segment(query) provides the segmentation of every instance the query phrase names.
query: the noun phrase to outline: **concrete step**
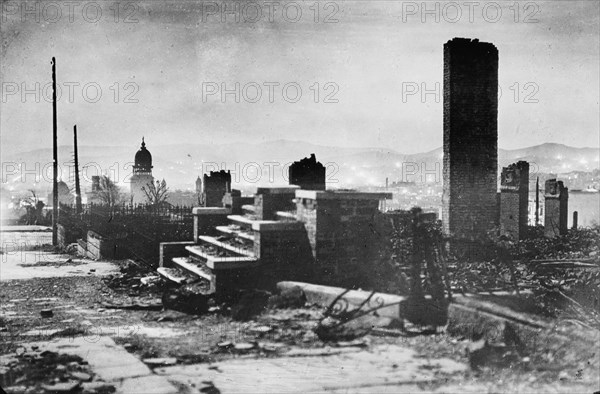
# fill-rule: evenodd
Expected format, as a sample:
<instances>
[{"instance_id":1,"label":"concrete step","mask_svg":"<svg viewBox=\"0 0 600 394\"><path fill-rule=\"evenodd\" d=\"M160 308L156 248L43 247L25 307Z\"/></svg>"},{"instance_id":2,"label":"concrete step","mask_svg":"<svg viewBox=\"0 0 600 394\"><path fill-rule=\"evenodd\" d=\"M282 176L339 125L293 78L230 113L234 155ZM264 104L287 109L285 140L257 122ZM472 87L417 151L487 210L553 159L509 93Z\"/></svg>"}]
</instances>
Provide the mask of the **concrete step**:
<instances>
[{"instance_id":1,"label":"concrete step","mask_svg":"<svg viewBox=\"0 0 600 394\"><path fill-rule=\"evenodd\" d=\"M172 259L173 263L184 270L193 274L204 278L212 282L214 279L214 274L208 269L200 263L199 263L188 257L177 257Z\"/></svg>"},{"instance_id":2,"label":"concrete step","mask_svg":"<svg viewBox=\"0 0 600 394\"><path fill-rule=\"evenodd\" d=\"M180 269L176 268L159 267L156 272L162 277L168 280L177 284L181 284L187 281L189 278L188 274Z\"/></svg>"},{"instance_id":3,"label":"concrete step","mask_svg":"<svg viewBox=\"0 0 600 394\"><path fill-rule=\"evenodd\" d=\"M234 223L242 228L247 229L251 229L253 223L257 222L259 220L252 219L246 216L238 215L228 215L227 218Z\"/></svg>"},{"instance_id":4,"label":"concrete step","mask_svg":"<svg viewBox=\"0 0 600 394\"><path fill-rule=\"evenodd\" d=\"M236 255L230 251L226 251L230 254L227 256L217 256L206 253L200 246L189 246L185 248L190 252L190 259L197 262L197 264L204 264L212 270L218 270L235 269L256 267L260 265L259 259L253 256L244 256Z\"/></svg>"},{"instance_id":5,"label":"concrete step","mask_svg":"<svg viewBox=\"0 0 600 394\"><path fill-rule=\"evenodd\" d=\"M237 269L252 268L260 266L260 262L258 258L252 257L221 257L219 258L212 258L207 261L207 266L215 271Z\"/></svg>"},{"instance_id":6,"label":"concrete step","mask_svg":"<svg viewBox=\"0 0 600 394\"><path fill-rule=\"evenodd\" d=\"M207 243L221 248L237 254L242 256L251 257L255 257L253 250L247 250L243 248L234 246L222 241L218 240L211 236L199 236L199 240Z\"/></svg>"},{"instance_id":7,"label":"concrete step","mask_svg":"<svg viewBox=\"0 0 600 394\"><path fill-rule=\"evenodd\" d=\"M277 220L282 221L297 221L297 217L295 213L286 211L277 211L276 214Z\"/></svg>"},{"instance_id":8,"label":"concrete step","mask_svg":"<svg viewBox=\"0 0 600 394\"><path fill-rule=\"evenodd\" d=\"M244 231L243 232L239 226L230 225L232 226L216 226L215 228L220 232L225 234L234 235L241 238L254 242L254 235L255 234Z\"/></svg>"},{"instance_id":9,"label":"concrete step","mask_svg":"<svg viewBox=\"0 0 600 394\"><path fill-rule=\"evenodd\" d=\"M255 212L255 206L251 204L245 204L247 205L242 205L242 211L245 213L254 214Z\"/></svg>"}]
</instances>

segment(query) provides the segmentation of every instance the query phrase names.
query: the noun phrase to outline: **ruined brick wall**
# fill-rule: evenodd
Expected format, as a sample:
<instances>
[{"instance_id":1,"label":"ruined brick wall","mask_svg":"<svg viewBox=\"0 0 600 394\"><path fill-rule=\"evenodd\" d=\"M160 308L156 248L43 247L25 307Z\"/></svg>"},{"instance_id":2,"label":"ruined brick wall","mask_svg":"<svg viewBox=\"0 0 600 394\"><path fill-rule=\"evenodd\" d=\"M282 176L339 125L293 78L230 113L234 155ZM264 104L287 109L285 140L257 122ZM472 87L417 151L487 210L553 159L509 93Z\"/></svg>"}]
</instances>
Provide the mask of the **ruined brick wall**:
<instances>
[{"instance_id":1,"label":"ruined brick wall","mask_svg":"<svg viewBox=\"0 0 600 394\"><path fill-rule=\"evenodd\" d=\"M563 182L555 179L547 179L545 184L544 234L545 236L551 238L566 234L568 229L568 188L564 187Z\"/></svg>"},{"instance_id":2,"label":"ruined brick wall","mask_svg":"<svg viewBox=\"0 0 600 394\"><path fill-rule=\"evenodd\" d=\"M205 207L222 207L222 200L225 194L231 191L231 172L222 170L220 171L211 171L209 175L205 174L203 177L202 188L202 192L204 204Z\"/></svg>"},{"instance_id":3,"label":"ruined brick wall","mask_svg":"<svg viewBox=\"0 0 600 394\"><path fill-rule=\"evenodd\" d=\"M501 178L500 209L500 227L501 233L510 237L515 240L523 239L527 231L528 215L529 173L529 164L523 160L502 169Z\"/></svg>"},{"instance_id":4,"label":"ruined brick wall","mask_svg":"<svg viewBox=\"0 0 600 394\"><path fill-rule=\"evenodd\" d=\"M346 198L342 197L318 199L300 197L296 194L298 220L304 223L315 264L314 281L321 284L336 285L356 288L367 285L369 281L368 273L371 267L371 254L377 246L376 234L374 230L376 217L379 213L379 201L375 199Z\"/></svg>"},{"instance_id":5,"label":"ruined brick wall","mask_svg":"<svg viewBox=\"0 0 600 394\"><path fill-rule=\"evenodd\" d=\"M298 185L301 189L310 190L326 190L326 168L319 162L317 162L315 154L311 154L310 158L305 158L299 161L294 162L289 168L289 185Z\"/></svg>"},{"instance_id":6,"label":"ruined brick wall","mask_svg":"<svg viewBox=\"0 0 600 394\"><path fill-rule=\"evenodd\" d=\"M462 239L476 239L485 234L497 225L497 170L498 52L493 44L466 39L456 38L444 44L444 121L443 210L443 228L446 233Z\"/></svg>"}]
</instances>

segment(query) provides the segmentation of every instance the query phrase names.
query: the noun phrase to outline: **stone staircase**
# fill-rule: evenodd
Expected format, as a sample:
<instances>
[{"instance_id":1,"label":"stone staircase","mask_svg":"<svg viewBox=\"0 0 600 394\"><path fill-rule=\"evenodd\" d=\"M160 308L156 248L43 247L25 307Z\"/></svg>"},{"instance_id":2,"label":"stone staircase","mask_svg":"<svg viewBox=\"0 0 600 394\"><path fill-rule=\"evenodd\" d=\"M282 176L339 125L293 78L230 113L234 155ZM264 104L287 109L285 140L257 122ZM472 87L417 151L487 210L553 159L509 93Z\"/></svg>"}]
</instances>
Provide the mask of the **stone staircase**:
<instances>
[{"instance_id":1,"label":"stone staircase","mask_svg":"<svg viewBox=\"0 0 600 394\"><path fill-rule=\"evenodd\" d=\"M233 202L222 207L194 208L194 237L192 241L161 244L161 266L157 273L176 284L202 282L199 287L219 299L225 299L236 290L247 288L274 289L278 281L285 280L307 281L316 280L322 283L349 286L362 286L369 274L369 262L381 246L381 236L374 230L381 200L390 199L392 194L348 191L319 191L301 190L297 187L259 188L254 197L254 204L248 204L248 197L224 196L223 201Z\"/></svg>"},{"instance_id":2,"label":"stone staircase","mask_svg":"<svg viewBox=\"0 0 600 394\"><path fill-rule=\"evenodd\" d=\"M241 215L229 214L222 215L221 224L216 225L210 230L196 231L197 235L193 243L184 247L186 255L171 258L169 262L165 262L156 270L160 275L175 284L181 284L201 280L207 281L207 295L227 296L228 290L248 287L253 288L260 280L261 272L259 268L265 264L265 259L261 259L261 249L259 244L261 227L270 226L289 228L292 221L301 226L289 212L278 211L270 212L265 202L269 198L262 198L255 202L263 205L257 209L256 205L241 205ZM278 200L289 199L287 206L292 207L295 188L269 188L267 192L280 196ZM198 220L202 221L202 208L197 208ZM261 216L273 216L276 220L265 220ZM240 211L239 207L229 211Z\"/></svg>"}]
</instances>

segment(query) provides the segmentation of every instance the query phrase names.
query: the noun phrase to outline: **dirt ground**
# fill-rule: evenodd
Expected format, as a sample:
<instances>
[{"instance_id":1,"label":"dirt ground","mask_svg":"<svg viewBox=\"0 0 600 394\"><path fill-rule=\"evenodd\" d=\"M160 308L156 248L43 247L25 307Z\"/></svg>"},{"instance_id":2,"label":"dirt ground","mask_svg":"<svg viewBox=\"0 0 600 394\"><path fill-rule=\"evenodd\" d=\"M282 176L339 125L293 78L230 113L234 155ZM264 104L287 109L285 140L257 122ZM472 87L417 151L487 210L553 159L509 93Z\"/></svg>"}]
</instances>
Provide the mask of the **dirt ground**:
<instances>
[{"instance_id":1,"label":"dirt ground","mask_svg":"<svg viewBox=\"0 0 600 394\"><path fill-rule=\"evenodd\" d=\"M293 355L314 355L316 362L327 354L347 348L357 352L356 360L376 349L411 349L416 353L413 358L427 361L448 359L466 367L449 373L437 370L434 374L440 378L419 384L419 391L451 392L455 391L492 392L594 392L600 389L598 381L598 351L593 358L575 362L536 365L534 355L524 356L507 364L499 363L474 370L468 367L470 362L468 351L474 344L466 338L449 336L443 331L426 334L391 329L386 335L373 332L354 341L339 341L323 342L313 331L322 315L324 308L309 305L288 309L269 309L247 321L234 321L226 305L213 306L208 313L197 315L163 309L161 303L162 285L153 278L142 282L147 273L120 275L116 269L121 263L116 262L110 274L101 276L94 272L77 276L65 275L0 281L0 355L18 354L20 347L29 342L52 341L58 338L82 337L91 342L102 336L110 336L118 344L142 360L150 358L172 358L178 366L232 362L236 360L251 360L286 359ZM0 365L0 385L4 388L14 385L19 376L9 372L14 366ZM173 379L182 393L200 390ZM44 268L63 269L70 268L48 265Z\"/></svg>"}]
</instances>

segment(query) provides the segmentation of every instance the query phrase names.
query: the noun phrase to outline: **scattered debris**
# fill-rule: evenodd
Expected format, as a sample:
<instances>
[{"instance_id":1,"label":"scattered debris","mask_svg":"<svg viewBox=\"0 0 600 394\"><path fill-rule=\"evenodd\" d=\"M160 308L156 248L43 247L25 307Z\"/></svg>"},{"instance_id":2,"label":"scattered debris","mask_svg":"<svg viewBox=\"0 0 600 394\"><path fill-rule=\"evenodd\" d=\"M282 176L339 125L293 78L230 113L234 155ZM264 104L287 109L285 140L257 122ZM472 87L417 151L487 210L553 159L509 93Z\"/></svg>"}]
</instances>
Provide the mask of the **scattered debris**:
<instances>
[{"instance_id":1,"label":"scattered debris","mask_svg":"<svg viewBox=\"0 0 600 394\"><path fill-rule=\"evenodd\" d=\"M86 373L82 372L75 371L70 373L71 377L72 377L82 382L89 382L92 378L92 376Z\"/></svg>"},{"instance_id":2,"label":"scattered debris","mask_svg":"<svg viewBox=\"0 0 600 394\"><path fill-rule=\"evenodd\" d=\"M237 343L234 345L234 349L239 352L246 352L255 348L256 346L256 344L252 343Z\"/></svg>"},{"instance_id":3,"label":"scattered debris","mask_svg":"<svg viewBox=\"0 0 600 394\"><path fill-rule=\"evenodd\" d=\"M6 369L0 373L0 386L10 393L35 393L39 392L58 393L66 393L79 392L82 383L92 381L94 376L86 362L77 356L66 354L61 354L47 350L40 353L37 345L33 345L30 351L24 346L18 347L15 355L6 362ZM103 393L113 392L114 390L103 391ZM25 390L20 390L21 386L25 387Z\"/></svg>"},{"instance_id":4,"label":"scattered debris","mask_svg":"<svg viewBox=\"0 0 600 394\"><path fill-rule=\"evenodd\" d=\"M162 301L165 308L171 309L183 312L195 314L202 314L207 312L210 298L210 282L201 279L195 283L184 284L177 287L172 287L165 290L163 294Z\"/></svg>"},{"instance_id":5,"label":"scattered debris","mask_svg":"<svg viewBox=\"0 0 600 394\"><path fill-rule=\"evenodd\" d=\"M159 366L169 366L177 364L178 360L175 358L148 358L141 360L145 363L154 367Z\"/></svg>"},{"instance_id":6,"label":"scattered debris","mask_svg":"<svg viewBox=\"0 0 600 394\"><path fill-rule=\"evenodd\" d=\"M41 386L44 390L55 393L68 393L73 391L80 386L80 381L70 381L51 384L42 384Z\"/></svg>"},{"instance_id":7,"label":"scattered debris","mask_svg":"<svg viewBox=\"0 0 600 394\"><path fill-rule=\"evenodd\" d=\"M306 302L306 296L303 290L298 286L290 288L283 289L280 294L271 296L268 301L268 306L271 308L296 308L303 307Z\"/></svg>"},{"instance_id":8,"label":"scattered debris","mask_svg":"<svg viewBox=\"0 0 600 394\"><path fill-rule=\"evenodd\" d=\"M268 292L263 290L247 290L242 292L239 300L231 308L231 314L233 319L240 321L247 321L261 314L266 310L269 298L272 295Z\"/></svg>"},{"instance_id":9,"label":"scattered debris","mask_svg":"<svg viewBox=\"0 0 600 394\"><path fill-rule=\"evenodd\" d=\"M163 305L161 301L156 299L151 298L149 299L138 299L134 301L119 303L115 301L112 303L104 302L101 304L104 308L109 309L117 309L140 310L163 310Z\"/></svg>"},{"instance_id":10,"label":"scattered debris","mask_svg":"<svg viewBox=\"0 0 600 394\"><path fill-rule=\"evenodd\" d=\"M160 279L160 276L154 275L149 275L151 276L147 276L140 279L141 284L148 286L148 285L157 283Z\"/></svg>"},{"instance_id":11,"label":"scattered debris","mask_svg":"<svg viewBox=\"0 0 600 394\"><path fill-rule=\"evenodd\" d=\"M229 341L225 341L217 343L217 347L221 349L227 349L232 347L233 345L233 343Z\"/></svg>"},{"instance_id":12,"label":"scattered debris","mask_svg":"<svg viewBox=\"0 0 600 394\"><path fill-rule=\"evenodd\" d=\"M261 335L273 331L273 328L268 326L257 326L255 327L251 327L249 330L250 332L255 333Z\"/></svg>"}]
</instances>

